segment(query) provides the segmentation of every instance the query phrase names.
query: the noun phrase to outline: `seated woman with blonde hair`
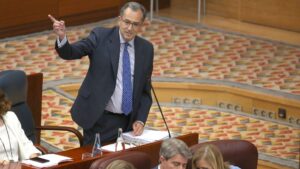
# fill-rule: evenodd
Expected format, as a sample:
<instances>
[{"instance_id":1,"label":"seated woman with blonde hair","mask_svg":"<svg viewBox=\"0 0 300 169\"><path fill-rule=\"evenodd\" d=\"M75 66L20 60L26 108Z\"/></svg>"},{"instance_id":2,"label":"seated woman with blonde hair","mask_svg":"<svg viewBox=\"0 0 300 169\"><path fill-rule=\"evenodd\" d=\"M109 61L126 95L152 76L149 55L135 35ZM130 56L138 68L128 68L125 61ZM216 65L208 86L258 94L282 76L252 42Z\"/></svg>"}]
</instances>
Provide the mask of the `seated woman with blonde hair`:
<instances>
[{"instance_id":1,"label":"seated woman with blonde hair","mask_svg":"<svg viewBox=\"0 0 300 169\"><path fill-rule=\"evenodd\" d=\"M116 160L112 162L105 168L108 169L137 169L133 166L134 165L126 161L122 160Z\"/></svg>"},{"instance_id":2,"label":"seated woman with blonde hair","mask_svg":"<svg viewBox=\"0 0 300 169\"><path fill-rule=\"evenodd\" d=\"M14 112L10 111L11 104L5 97L5 96L4 92L0 89L0 166L3 165L9 164L9 162L15 162L20 161L38 156L41 153L26 136L23 129L22 128L19 120L15 114Z\"/></svg>"},{"instance_id":3,"label":"seated woman with blonde hair","mask_svg":"<svg viewBox=\"0 0 300 169\"><path fill-rule=\"evenodd\" d=\"M219 149L215 145L211 144L207 144L202 146L194 153L192 160L192 169L240 169L239 167L231 165L227 162L225 162L223 161L223 157Z\"/></svg>"}]
</instances>

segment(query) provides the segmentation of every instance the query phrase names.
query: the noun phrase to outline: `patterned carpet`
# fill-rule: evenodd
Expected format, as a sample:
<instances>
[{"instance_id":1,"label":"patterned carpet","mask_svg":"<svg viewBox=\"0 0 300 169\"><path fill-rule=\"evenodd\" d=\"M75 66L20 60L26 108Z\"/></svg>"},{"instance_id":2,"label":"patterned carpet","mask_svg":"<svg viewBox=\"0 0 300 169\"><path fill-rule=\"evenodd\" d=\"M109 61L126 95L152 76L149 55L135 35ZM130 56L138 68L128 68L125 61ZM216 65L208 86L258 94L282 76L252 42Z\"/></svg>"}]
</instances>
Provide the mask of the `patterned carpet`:
<instances>
[{"instance_id":1,"label":"patterned carpet","mask_svg":"<svg viewBox=\"0 0 300 169\"><path fill-rule=\"evenodd\" d=\"M300 96L300 47L262 39L222 31L194 25L188 25L168 20L156 20L151 23L147 22L143 28L141 35L152 42L155 47L155 59L153 77L166 78L201 79L208 79L225 80L241 84L246 84L272 90L281 93L287 93L296 96ZM204 109L200 107L179 107L171 104L163 106L170 129L175 132L182 133L198 132L200 140L233 139L246 139L255 144L259 150L260 158L268 160L295 168L299 167L300 126L284 124L256 119L255 116L249 116L229 113L213 109ZM87 58L74 61L64 61L58 57L54 49L55 36L51 32L47 31L31 35L0 40L0 70L13 69L25 70L27 74L34 72L43 72L45 84L48 88L43 93L43 122L48 125L61 125L78 127L71 119L68 112L73 102L72 97L61 92L55 82L67 83L75 79L80 81L86 73L89 63ZM78 146L76 138L69 133L54 132L50 133L43 133L43 140L63 150L73 148ZM68 38L73 42L87 36L91 29L96 26L111 26L115 24L114 19L101 22L69 28ZM160 130L165 128L155 104L153 105L146 125Z\"/></svg>"}]
</instances>

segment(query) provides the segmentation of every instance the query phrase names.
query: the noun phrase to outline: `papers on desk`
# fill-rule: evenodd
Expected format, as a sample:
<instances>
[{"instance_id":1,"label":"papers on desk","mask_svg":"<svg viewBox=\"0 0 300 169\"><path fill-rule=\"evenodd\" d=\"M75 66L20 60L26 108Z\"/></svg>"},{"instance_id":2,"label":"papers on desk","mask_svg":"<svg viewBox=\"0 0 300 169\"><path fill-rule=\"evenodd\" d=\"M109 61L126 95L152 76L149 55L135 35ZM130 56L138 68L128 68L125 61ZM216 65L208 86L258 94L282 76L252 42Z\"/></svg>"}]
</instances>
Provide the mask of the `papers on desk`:
<instances>
[{"instance_id":1,"label":"papers on desk","mask_svg":"<svg viewBox=\"0 0 300 169\"><path fill-rule=\"evenodd\" d=\"M146 129L142 132L144 133L140 136L136 136L132 135L132 131L121 134L125 142L125 149L127 149L135 147L139 145L145 144L168 138L169 138L168 132L166 131L162 131L147 129ZM102 150L111 152L115 152L115 144L117 143L112 143L114 144L111 144L101 147ZM117 147L117 151L123 150L121 146Z\"/></svg>"},{"instance_id":2,"label":"papers on desk","mask_svg":"<svg viewBox=\"0 0 300 169\"><path fill-rule=\"evenodd\" d=\"M169 138L168 132L166 131L162 131L147 129L146 128L143 132L143 134L139 136L136 136L132 135L132 132L129 132L123 133L123 137L125 141L125 142L130 143L137 145L139 145L154 142L159 140L163 140L164 139Z\"/></svg>"},{"instance_id":3,"label":"papers on desk","mask_svg":"<svg viewBox=\"0 0 300 169\"><path fill-rule=\"evenodd\" d=\"M38 157L44 159L49 160L48 162L44 162L44 163L31 160L30 159L22 161L23 164L25 164L40 168L49 167L57 165L62 162L72 161L72 158L68 157L55 154L44 154L46 155L42 155Z\"/></svg>"},{"instance_id":4,"label":"papers on desk","mask_svg":"<svg viewBox=\"0 0 300 169\"><path fill-rule=\"evenodd\" d=\"M115 152L115 149L116 143L111 144L107 145L106 145L100 148L103 150L111 152ZM136 147L136 146L132 144L127 144L126 142L125 147L125 149L127 149L131 148ZM119 151L123 150L122 147L118 146L120 147L117 147L117 151Z\"/></svg>"}]
</instances>

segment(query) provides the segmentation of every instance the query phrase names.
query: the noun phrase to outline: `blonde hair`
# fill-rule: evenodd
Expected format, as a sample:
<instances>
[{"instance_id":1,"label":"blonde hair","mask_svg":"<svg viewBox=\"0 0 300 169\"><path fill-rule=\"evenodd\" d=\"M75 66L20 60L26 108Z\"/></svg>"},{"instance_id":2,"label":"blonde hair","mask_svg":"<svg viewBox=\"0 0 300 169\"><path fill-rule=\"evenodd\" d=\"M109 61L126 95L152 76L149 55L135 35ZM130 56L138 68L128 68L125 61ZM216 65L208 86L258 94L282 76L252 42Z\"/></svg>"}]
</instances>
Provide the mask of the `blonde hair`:
<instances>
[{"instance_id":1,"label":"blonde hair","mask_svg":"<svg viewBox=\"0 0 300 169\"><path fill-rule=\"evenodd\" d=\"M197 169L197 164L200 160L204 160L205 161L214 169L229 169L229 164L224 162L223 159L223 157L219 149L215 145L211 144L206 144L202 146L194 153L192 160L192 169Z\"/></svg>"},{"instance_id":2,"label":"blonde hair","mask_svg":"<svg viewBox=\"0 0 300 169\"><path fill-rule=\"evenodd\" d=\"M122 160L115 160L109 164L106 168L107 169L137 169L132 164L126 161Z\"/></svg>"}]
</instances>

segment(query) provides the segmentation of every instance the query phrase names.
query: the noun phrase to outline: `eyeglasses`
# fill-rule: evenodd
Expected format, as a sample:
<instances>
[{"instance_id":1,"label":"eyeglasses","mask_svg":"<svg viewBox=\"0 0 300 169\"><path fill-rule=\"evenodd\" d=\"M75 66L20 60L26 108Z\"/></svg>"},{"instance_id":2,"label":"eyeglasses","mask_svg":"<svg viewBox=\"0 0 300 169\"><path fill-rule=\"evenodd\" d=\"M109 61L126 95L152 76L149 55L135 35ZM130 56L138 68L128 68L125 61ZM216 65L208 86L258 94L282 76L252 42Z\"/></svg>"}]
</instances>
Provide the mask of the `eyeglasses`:
<instances>
[{"instance_id":1,"label":"eyeglasses","mask_svg":"<svg viewBox=\"0 0 300 169\"><path fill-rule=\"evenodd\" d=\"M141 24L141 22L133 22L127 19L123 19L123 17L121 17L121 19L125 25L126 27L133 26L131 27L135 29L138 28Z\"/></svg>"}]
</instances>

